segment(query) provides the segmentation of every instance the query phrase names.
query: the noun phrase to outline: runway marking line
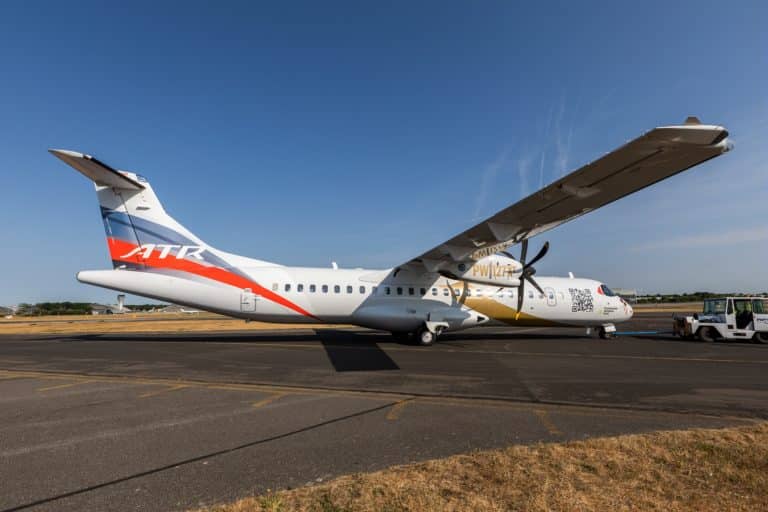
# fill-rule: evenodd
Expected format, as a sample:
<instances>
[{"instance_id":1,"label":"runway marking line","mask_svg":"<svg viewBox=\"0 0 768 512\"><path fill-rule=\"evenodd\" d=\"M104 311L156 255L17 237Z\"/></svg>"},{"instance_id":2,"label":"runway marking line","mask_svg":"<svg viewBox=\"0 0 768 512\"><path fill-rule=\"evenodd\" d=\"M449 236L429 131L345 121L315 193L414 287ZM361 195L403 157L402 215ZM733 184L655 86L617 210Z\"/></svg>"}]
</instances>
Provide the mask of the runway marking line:
<instances>
[{"instance_id":1,"label":"runway marking line","mask_svg":"<svg viewBox=\"0 0 768 512\"><path fill-rule=\"evenodd\" d=\"M163 389L147 392L142 394L137 397L141 399L153 397L162 394L182 389L189 387L188 385L184 384L176 384L178 385L169 386Z\"/></svg>"},{"instance_id":2,"label":"runway marking line","mask_svg":"<svg viewBox=\"0 0 768 512\"><path fill-rule=\"evenodd\" d=\"M84 384L90 383L96 381L92 380L79 380L75 382L44 387L36 390L38 392L43 392L51 390L62 389Z\"/></svg>"},{"instance_id":3,"label":"runway marking line","mask_svg":"<svg viewBox=\"0 0 768 512\"><path fill-rule=\"evenodd\" d=\"M267 397L252 404L252 408L260 408L270 404L280 399L286 395L285 393L277 393Z\"/></svg>"},{"instance_id":4,"label":"runway marking line","mask_svg":"<svg viewBox=\"0 0 768 512\"><path fill-rule=\"evenodd\" d=\"M386 420L393 421L398 420L404 409L409 402L412 402L416 399L412 398L406 398L408 399L401 400L397 402L391 407L386 416Z\"/></svg>"},{"instance_id":5,"label":"runway marking line","mask_svg":"<svg viewBox=\"0 0 768 512\"><path fill-rule=\"evenodd\" d=\"M533 409L534 415L538 418L540 422L546 429L550 435L555 436L562 436L562 433L553 422L550 417L548 413L545 409Z\"/></svg>"}]
</instances>

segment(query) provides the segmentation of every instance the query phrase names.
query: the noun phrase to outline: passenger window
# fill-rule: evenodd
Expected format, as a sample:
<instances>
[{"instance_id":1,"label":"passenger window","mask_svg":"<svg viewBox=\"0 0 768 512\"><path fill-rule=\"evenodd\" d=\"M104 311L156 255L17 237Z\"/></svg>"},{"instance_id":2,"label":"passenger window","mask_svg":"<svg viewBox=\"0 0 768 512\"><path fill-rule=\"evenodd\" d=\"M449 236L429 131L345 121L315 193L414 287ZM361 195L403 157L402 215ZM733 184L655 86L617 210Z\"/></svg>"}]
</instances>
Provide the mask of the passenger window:
<instances>
[{"instance_id":1,"label":"passenger window","mask_svg":"<svg viewBox=\"0 0 768 512\"><path fill-rule=\"evenodd\" d=\"M397 295L402 295L403 293L403 288L401 287L397 287L396 292L397 290Z\"/></svg>"},{"instance_id":2,"label":"passenger window","mask_svg":"<svg viewBox=\"0 0 768 512\"><path fill-rule=\"evenodd\" d=\"M549 292L548 294L548 298L551 300L554 300L555 297L553 292Z\"/></svg>"},{"instance_id":3,"label":"passenger window","mask_svg":"<svg viewBox=\"0 0 768 512\"><path fill-rule=\"evenodd\" d=\"M340 293L341 288L340 287L339 285L335 285L334 288L334 293Z\"/></svg>"},{"instance_id":4,"label":"passenger window","mask_svg":"<svg viewBox=\"0 0 768 512\"><path fill-rule=\"evenodd\" d=\"M425 288L421 288L420 291L420 293L423 297L427 293Z\"/></svg>"},{"instance_id":5,"label":"passenger window","mask_svg":"<svg viewBox=\"0 0 768 512\"><path fill-rule=\"evenodd\" d=\"M391 288L389 287L385 287L385 293L386 295L390 295L391 293Z\"/></svg>"},{"instance_id":6,"label":"passenger window","mask_svg":"<svg viewBox=\"0 0 768 512\"><path fill-rule=\"evenodd\" d=\"M472 291L471 289L467 289L467 293L466 291L467 297L471 297L472 295Z\"/></svg>"},{"instance_id":7,"label":"passenger window","mask_svg":"<svg viewBox=\"0 0 768 512\"><path fill-rule=\"evenodd\" d=\"M365 294L366 292L366 287L364 286L360 286L359 289L360 294Z\"/></svg>"},{"instance_id":8,"label":"passenger window","mask_svg":"<svg viewBox=\"0 0 768 512\"><path fill-rule=\"evenodd\" d=\"M529 291L528 294L529 299L533 299L534 298L534 294L533 291Z\"/></svg>"},{"instance_id":9,"label":"passenger window","mask_svg":"<svg viewBox=\"0 0 768 512\"><path fill-rule=\"evenodd\" d=\"M415 291L414 293L414 288L410 287L409 290L409 295L414 295Z\"/></svg>"},{"instance_id":10,"label":"passenger window","mask_svg":"<svg viewBox=\"0 0 768 512\"><path fill-rule=\"evenodd\" d=\"M461 295L461 291L458 289L454 289L454 294L455 296L459 296Z\"/></svg>"},{"instance_id":11,"label":"passenger window","mask_svg":"<svg viewBox=\"0 0 768 512\"><path fill-rule=\"evenodd\" d=\"M437 289L433 287L431 291L433 296L437 296Z\"/></svg>"},{"instance_id":12,"label":"passenger window","mask_svg":"<svg viewBox=\"0 0 768 512\"><path fill-rule=\"evenodd\" d=\"M285 292L290 292L291 289L291 285L289 284L285 284L284 288Z\"/></svg>"},{"instance_id":13,"label":"passenger window","mask_svg":"<svg viewBox=\"0 0 768 512\"><path fill-rule=\"evenodd\" d=\"M347 286L347 293L349 294L353 293L353 287L351 286Z\"/></svg>"},{"instance_id":14,"label":"passenger window","mask_svg":"<svg viewBox=\"0 0 768 512\"><path fill-rule=\"evenodd\" d=\"M315 293L316 291L316 286L315 284L311 284L309 287L310 294L311 293Z\"/></svg>"},{"instance_id":15,"label":"passenger window","mask_svg":"<svg viewBox=\"0 0 768 512\"><path fill-rule=\"evenodd\" d=\"M304 288L304 285L302 284L298 284L297 287L297 292L303 292Z\"/></svg>"},{"instance_id":16,"label":"passenger window","mask_svg":"<svg viewBox=\"0 0 768 512\"><path fill-rule=\"evenodd\" d=\"M445 288L443 291L443 295L447 297L449 295L449 291L448 288Z\"/></svg>"},{"instance_id":17,"label":"passenger window","mask_svg":"<svg viewBox=\"0 0 768 512\"><path fill-rule=\"evenodd\" d=\"M323 293L328 293L328 285L322 285L322 289L321 287Z\"/></svg>"}]
</instances>

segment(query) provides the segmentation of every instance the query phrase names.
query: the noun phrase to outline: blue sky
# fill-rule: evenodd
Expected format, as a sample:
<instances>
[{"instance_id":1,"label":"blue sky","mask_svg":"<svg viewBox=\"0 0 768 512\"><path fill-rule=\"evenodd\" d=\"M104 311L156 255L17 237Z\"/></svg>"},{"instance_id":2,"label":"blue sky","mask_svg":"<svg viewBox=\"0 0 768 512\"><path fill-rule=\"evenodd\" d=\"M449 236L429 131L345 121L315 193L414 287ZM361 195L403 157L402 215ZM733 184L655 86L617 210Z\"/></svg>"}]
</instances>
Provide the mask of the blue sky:
<instances>
[{"instance_id":1,"label":"blue sky","mask_svg":"<svg viewBox=\"0 0 768 512\"><path fill-rule=\"evenodd\" d=\"M286 264L385 267L401 263L654 126L682 122L688 114L728 128L737 147L733 152L532 240L533 248L550 239L551 254L536 267L541 275L577 274L603 280L611 286L662 292L705 290L768 291L768 148L768 2L581 2L577 3L453 2L151 2L3 2L0 8L0 151L2 243L0 254L0 304L47 300L110 300L115 294L75 282L76 271L110 267L95 195L88 181L45 152L50 146L87 152L115 166L147 175L170 213L209 243L221 249Z\"/></svg>"}]
</instances>

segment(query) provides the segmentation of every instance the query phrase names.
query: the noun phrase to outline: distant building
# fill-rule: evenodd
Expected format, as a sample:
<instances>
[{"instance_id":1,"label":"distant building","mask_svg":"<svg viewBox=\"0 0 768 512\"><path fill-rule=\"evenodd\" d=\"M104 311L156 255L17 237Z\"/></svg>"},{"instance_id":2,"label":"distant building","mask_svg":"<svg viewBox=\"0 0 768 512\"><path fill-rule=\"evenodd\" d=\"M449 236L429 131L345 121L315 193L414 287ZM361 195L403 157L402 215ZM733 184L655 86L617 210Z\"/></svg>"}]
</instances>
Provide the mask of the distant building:
<instances>
[{"instance_id":1,"label":"distant building","mask_svg":"<svg viewBox=\"0 0 768 512\"><path fill-rule=\"evenodd\" d=\"M636 289L613 288L613 291L622 298L629 303L632 304L636 303L638 299L638 294Z\"/></svg>"},{"instance_id":2,"label":"distant building","mask_svg":"<svg viewBox=\"0 0 768 512\"><path fill-rule=\"evenodd\" d=\"M165 307L157 310L156 312L161 313L176 313L193 314L200 313L200 310L195 309L173 304Z\"/></svg>"},{"instance_id":3,"label":"distant building","mask_svg":"<svg viewBox=\"0 0 768 512\"><path fill-rule=\"evenodd\" d=\"M91 315L116 314L122 314L132 311L128 308L126 308L124 304L125 300L125 295L120 293L117 297L117 304L111 305L91 304Z\"/></svg>"},{"instance_id":4,"label":"distant building","mask_svg":"<svg viewBox=\"0 0 768 512\"><path fill-rule=\"evenodd\" d=\"M91 314L94 315L117 314L122 314L132 311L128 308L124 307L120 307L120 305L107 305L99 304L93 303L95 304L91 304Z\"/></svg>"}]
</instances>

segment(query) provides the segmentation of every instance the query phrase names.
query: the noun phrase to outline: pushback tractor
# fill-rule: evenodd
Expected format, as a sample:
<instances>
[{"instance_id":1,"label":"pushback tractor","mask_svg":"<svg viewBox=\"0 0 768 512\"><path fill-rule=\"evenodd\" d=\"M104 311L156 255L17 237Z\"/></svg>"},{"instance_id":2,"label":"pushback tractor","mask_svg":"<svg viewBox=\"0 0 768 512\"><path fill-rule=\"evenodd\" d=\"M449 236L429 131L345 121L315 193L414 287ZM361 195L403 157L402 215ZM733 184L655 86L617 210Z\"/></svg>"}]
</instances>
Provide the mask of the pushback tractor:
<instances>
[{"instance_id":1,"label":"pushback tractor","mask_svg":"<svg viewBox=\"0 0 768 512\"><path fill-rule=\"evenodd\" d=\"M750 340L761 343L768 343L768 298L758 297L724 297L704 300L703 313L697 313L692 316L674 316L673 335L688 339L698 339L702 341L729 340Z\"/></svg>"}]
</instances>

